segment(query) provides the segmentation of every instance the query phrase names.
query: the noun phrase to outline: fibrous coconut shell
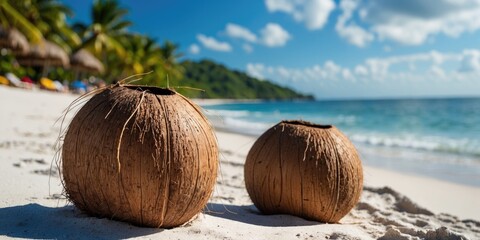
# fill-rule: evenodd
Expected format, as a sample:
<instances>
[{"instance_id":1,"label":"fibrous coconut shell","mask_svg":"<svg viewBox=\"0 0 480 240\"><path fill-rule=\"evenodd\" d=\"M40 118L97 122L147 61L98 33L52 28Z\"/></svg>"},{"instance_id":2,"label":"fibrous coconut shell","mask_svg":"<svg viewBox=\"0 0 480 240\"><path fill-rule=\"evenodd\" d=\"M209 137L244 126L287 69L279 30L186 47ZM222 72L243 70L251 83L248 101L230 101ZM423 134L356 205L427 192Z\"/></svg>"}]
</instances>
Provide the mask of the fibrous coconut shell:
<instances>
[{"instance_id":1,"label":"fibrous coconut shell","mask_svg":"<svg viewBox=\"0 0 480 240\"><path fill-rule=\"evenodd\" d=\"M92 97L79 111L71 122L65 136L62 152L62 175L67 196L77 207L91 215L116 219L143 226L168 228L181 225L193 218L206 204L213 190L217 175L218 159L218 147L213 130L197 105L174 91L167 89L117 84L106 88Z\"/></svg>"},{"instance_id":2,"label":"fibrous coconut shell","mask_svg":"<svg viewBox=\"0 0 480 240\"><path fill-rule=\"evenodd\" d=\"M331 223L336 223L352 209L359 200L363 184L362 164L355 148L345 135L340 132L336 127L328 125L318 125L302 121L283 121L266 131L254 144L248 154L244 168L245 182L248 193L256 207L265 214L289 214L312 220Z\"/></svg>"}]
</instances>

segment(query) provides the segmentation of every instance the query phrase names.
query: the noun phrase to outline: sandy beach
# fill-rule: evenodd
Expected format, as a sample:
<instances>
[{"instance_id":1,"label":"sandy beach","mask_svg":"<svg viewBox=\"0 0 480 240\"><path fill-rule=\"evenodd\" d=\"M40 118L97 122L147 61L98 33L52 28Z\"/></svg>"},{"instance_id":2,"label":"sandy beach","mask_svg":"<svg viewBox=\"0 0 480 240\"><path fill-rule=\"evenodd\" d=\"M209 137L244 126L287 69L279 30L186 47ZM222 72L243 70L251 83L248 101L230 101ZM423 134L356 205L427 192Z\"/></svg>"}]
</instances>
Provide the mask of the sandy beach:
<instances>
[{"instance_id":1,"label":"sandy beach","mask_svg":"<svg viewBox=\"0 0 480 240\"><path fill-rule=\"evenodd\" d=\"M246 155L256 138L223 131L216 131L220 149L220 172L214 192L205 209L192 221L184 226L171 229L142 228L116 221L91 217L76 209L64 196L60 178L54 161L56 140L59 135L61 121L57 121L67 106L79 96L37 90L31 91L0 86L0 230L0 238L54 239L114 239L135 238L158 239L480 239L480 188L452 183L368 166L364 166L365 185L361 200L353 210L337 224L325 224L286 215L262 215L253 205L244 186L243 165Z\"/></svg>"}]
</instances>

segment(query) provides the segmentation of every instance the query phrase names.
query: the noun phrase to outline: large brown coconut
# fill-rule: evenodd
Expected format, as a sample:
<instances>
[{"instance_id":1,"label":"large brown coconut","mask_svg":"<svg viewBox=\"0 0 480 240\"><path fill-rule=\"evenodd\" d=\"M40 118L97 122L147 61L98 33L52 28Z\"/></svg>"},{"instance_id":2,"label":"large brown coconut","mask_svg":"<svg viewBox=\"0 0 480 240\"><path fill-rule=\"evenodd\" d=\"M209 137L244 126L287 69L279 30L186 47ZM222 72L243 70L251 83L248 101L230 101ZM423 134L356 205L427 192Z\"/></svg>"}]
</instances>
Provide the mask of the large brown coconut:
<instances>
[{"instance_id":1,"label":"large brown coconut","mask_svg":"<svg viewBox=\"0 0 480 240\"><path fill-rule=\"evenodd\" d=\"M363 184L363 178L362 165L355 147L336 127L329 125L318 125L302 121L283 121L265 132L254 144L248 154L244 170L246 188L255 206L265 214L289 214L312 220L331 223L336 223L352 209L359 200Z\"/></svg>"},{"instance_id":2,"label":"large brown coconut","mask_svg":"<svg viewBox=\"0 0 480 240\"><path fill-rule=\"evenodd\" d=\"M206 204L211 194L216 181L218 162L218 151L216 138L212 129L198 106L173 90L159 88L116 84L107 88L92 97L79 111L70 124L64 140L62 152L62 171L65 189L68 197L78 208L92 215L116 219L143 226L168 228L182 225L199 213Z\"/></svg>"}]
</instances>

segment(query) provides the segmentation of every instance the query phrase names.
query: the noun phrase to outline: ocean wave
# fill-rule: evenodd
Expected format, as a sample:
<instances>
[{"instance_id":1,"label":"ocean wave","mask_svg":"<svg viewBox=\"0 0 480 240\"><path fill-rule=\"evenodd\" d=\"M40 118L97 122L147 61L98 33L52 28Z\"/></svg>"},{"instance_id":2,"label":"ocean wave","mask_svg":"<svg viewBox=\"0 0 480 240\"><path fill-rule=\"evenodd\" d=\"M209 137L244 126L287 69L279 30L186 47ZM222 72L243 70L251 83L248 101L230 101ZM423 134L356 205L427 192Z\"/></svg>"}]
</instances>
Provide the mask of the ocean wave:
<instances>
[{"instance_id":1,"label":"ocean wave","mask_svg":"<svg viewBox=\"0 0 480 240\"><path fill-rule=\"evenodd\" d=\"M325 124L342 125L352 125L356 124L357 120L357 117L353 115L337 115L339 116L327 117L323 117L317 121L321 121L327 123Z\"/></svg>"},{"instance_id":2,"label":"ocean wave","mask_svg":"<svg viewBox=\"0 0 480 240\"><path fill-rule=\"evenodd\" d=\"M433 136L420 136L412 134L407 134L395 136L380 134L368 134L348 134L350 139L354 142L378 146L397 148L406 148L410 149L428 151L470 155L476 156L480 156L480 141L472 139L463 138L461 139L457 139L445 137Z\"/></svg>"},{"instance_id":3,"label":"ocean wave","mask_svg":"<svg viewBox=\"0 0 480 240\"><path fill-rule=\"evenodd\" d=\"M271 127L270 124L255 122L251 122L234 118L227 117L224 120L225 125L229 127L227 128L233 129L250 134L255 135L259 135L265 131L270 127Z\"/></svg>"},{"instance_id":4,"label":"ocean wave","mask_svg":"<svg viewBox=\"0 0 480 240\"><path fill-rule=\"evenodd\" d=\"M480 157L480 140L464 138L459 139L435 136L421 136L413 134L399 134L395 136L379 133L352 133L346 132L346 135L350 138L352 142L357 143L366 144L374 146L394 148L402 148L414 150L456 154L469 155L477 157ZM214 125L237 133L259 136L274 124L270 124L231 117L223 117L218 120L214 121Z\"/></svg>"},{"instance_id":5,"label":"ocean wave","mask_svg":"<svg viewBox=\"0 0 480 240\"><path fill-rule=\"evenodd\" d=\"M329 116L317 116L310 118L307 115L305 120L323 124L331 124L335 125L344 131L349 138L355 143L367 144L373 146L408 149L435 152L467 155L480 157L480 140L469 138L457 138L445 136L428 136L417 133L401 133L395 132L389 133L364 131L360 133L357 125L360 120L354 115L344 114ZM206 114L216 127L220 127L227 130L243 134L258 136L264 132L279 121L285 119L298 119L293 117L293 113L288 114L284 114L273 112L268 113L245 110L225 110L209 109Z\"/></svg>"},{"instance_id":6,"label":"ocean wave","mask_svg":"<svg viewBox=\"0 0 480 240\"><path fill-rule=\"evenodd\" d=\"M206 112L207 115L215 116L220 117L237 117L235 118L243 117L247 117L251 115L252 114L250 111L244 110L221 110L211 109L207 109Z\"/></svg>"},{"instance_id":7,"label":"ocean wave","mask_svg":"<svg viewBox=\"0 0 480 240\"><path fill-rule=\"evenodd\" d=\"M249 135L258 136L268 129L271 125L269 124L244 120L238 118L221 116L222 117L216 116L207 115L207 116L214 127L227 130L232 132Z\"/></svg>"}]
</instances>

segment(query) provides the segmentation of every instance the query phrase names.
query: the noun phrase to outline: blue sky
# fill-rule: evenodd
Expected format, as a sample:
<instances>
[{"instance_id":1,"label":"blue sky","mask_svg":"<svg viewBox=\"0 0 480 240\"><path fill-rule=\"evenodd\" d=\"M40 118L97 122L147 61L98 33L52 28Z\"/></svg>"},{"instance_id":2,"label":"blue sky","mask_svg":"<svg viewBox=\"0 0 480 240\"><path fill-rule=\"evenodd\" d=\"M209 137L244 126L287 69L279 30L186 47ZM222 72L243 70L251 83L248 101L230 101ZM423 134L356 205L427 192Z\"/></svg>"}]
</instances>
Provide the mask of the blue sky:
<instances>
[{"instance_id":1,"label":"blue sky","mask_svg":"<svg viewBox=\"0 0 480 240\"><path fill-rule=\"evenodd\" d=\"M178 43L186 59L212 59L234 69L242 70L253 76L313 94L319 98L436 97L449 96L480 96L480 0L373 0L369 1L355 0L212 0L208 1L166 0L121 0L121 5L130 10L128 17L134 24L129 30L152 36L161 42L167 39ZM89 10L91 5L90 1L62 0L77 13L72 21L89 22Z\"/></svg>"}]
</instances>

